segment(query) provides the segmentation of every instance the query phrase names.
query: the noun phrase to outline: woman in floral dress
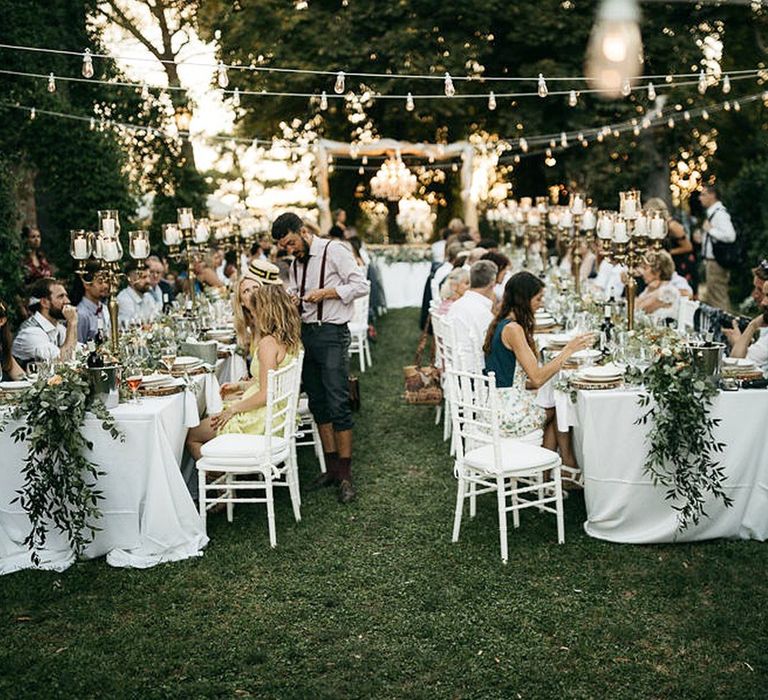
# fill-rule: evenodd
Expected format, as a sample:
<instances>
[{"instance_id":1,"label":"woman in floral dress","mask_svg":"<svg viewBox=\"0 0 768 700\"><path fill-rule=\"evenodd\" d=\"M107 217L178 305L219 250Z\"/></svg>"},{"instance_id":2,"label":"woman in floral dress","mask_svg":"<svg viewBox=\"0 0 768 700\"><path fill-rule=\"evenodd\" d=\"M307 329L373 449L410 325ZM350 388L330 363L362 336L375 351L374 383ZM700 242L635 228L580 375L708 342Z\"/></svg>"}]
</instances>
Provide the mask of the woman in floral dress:
<instances>
[{"instance_id":1,"label":"woman in floral dress","mask_svg":"<svg viewBox=\"0 0 768 700\"><path fill-rule=\"evenodd\" d=\"M595 341L591 333L575 336L558 355L545 364L540 365L533 334L535 312L542 307L544 283L530 272L524 271L512 276L507 283L499 310L488 329L484 345L486 373L494 372L502 411L501 430L505 437L540 439L538 431L544 431L543 445L549 449L557 450L558 442L554 427L554 408L545 409L537 405L535 391L560 371L568 358L576 351L590 347ZM560 446L564 464L576 467L570 446L564 446L561 439Z\"/></svg>"}]
</instances>

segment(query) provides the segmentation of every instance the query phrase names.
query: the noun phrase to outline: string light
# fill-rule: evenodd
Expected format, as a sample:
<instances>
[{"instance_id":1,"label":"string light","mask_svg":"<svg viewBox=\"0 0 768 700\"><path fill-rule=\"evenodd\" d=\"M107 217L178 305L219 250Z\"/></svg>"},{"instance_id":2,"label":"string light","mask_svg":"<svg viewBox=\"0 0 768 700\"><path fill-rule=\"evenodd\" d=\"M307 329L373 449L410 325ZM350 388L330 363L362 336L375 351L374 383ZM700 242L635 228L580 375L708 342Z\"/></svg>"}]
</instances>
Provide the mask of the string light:
<instances>
[{"instance_id":1,"label":"string light","mask_svg":"<svg viewBox=\"0 0 768 700\"><path fill-rule=\"evenodd\" d=\"M630 95L632 91L632 87L630 79L628 77L623 80L621 88L621 92L622 96L626 97Z\"/></svg>"},{"instance_id":2,"label":"string light","mask_svg":"<svg viewBox=\"0 0 768 700\"><path fill-rule=\"evenodd\" d=\"M731 90L731 82L729 76L726 74L723 80L722 89L723 94L728 94Z\"/></svg>"},{"instance_id":3,"label":"string light","mask_svg":"<svg viewBox=\"0 0 768 700\"><path fill-rule=\"evenodd\" d=\"M411 93L409 92L406 99L406 109L409 113L410 112L414 111L415 107L415 104Z\"/></svg>"},{"instance_id":4,"label":"string light","mask_svg":"<svg viewBox=\"0 0 768 700\"><path fill-rule=\"evenodd\" d=\"M35 120L36 116L36 110L33 106L30 111L30 120Z\"/></svg>"},{"instance_id":5,"label":"string light","mask_svg":"<svg viewBox=\"0 0 768 700\"><path fill-rule=\"evenodd\" d=\"M54 93L56 90L56 84L54 74L51 72L48 77L47 90L50 93Z\"/></svg>"},{"instance_id":6,"label":"string light","mask_svg":"<svg viewBox=\"0 0 768 700\"><path fill-rule=\"evenodd\" d=\"M731 105L729 101L726 101L723 106L724 110L726 111L730 111L731 107Z\"/></svg>"},{"instance_id":7,"label":"string light","mask_svg":"<svg viewBox=\"0 0 768 700\"><path fill-rule=\"evenodd\" d=\"M734 111L738 112L742 109L741 108L740 102L736 101L733 103L733 107Z\"/></svg>"},{"instance_id":8,"label":"string light","mask_svg":"<svg viewBox=\"0 0 768 700\"><path fill-rule=\"evenodd\" d=\"M639 136L640 134L640 127L636 125L633 129L633 133L635 136Z\"/></svg>"},{"instance_id":9,"label":"string light","mask_svg":"<svg viewBox=\"0 0 768 700\"><path fill-rule=\"evenodd\" d=\"M667 123L667 124L670 129L674 128L675 124L675 123L674 119L670 117Z\"/></svg>"},{"instance_id":10,"label":"string light","mask_svg":"<svg viewBox=\"0 0 768 700\"><path fill-rule=\"evenodd\" d=\"M241 106L240 93L239 88L235 87L232 99L232 105L237 108Z\"/></svg>"},{"instance_id":11,"label":"string light","mask_svg":"<svg viewBox=\"0 0 768 700\"><path fill-rule=\"evenodd\" d=\"M497 108L497 104L495 95L493 91L491 91L489 95L488 104L488 109L492 111L496 109Z\"/></svg>"},{"instance_id":12,"label":"string light","mask_svg":"<svg viewBox=\"0 0 768 700\"><path fill-rule=\"evenodd\" d=\"M685 112L684 110L683 116L685 121L690 121L691 117L690 112L686 110Z\"/></svg>"},{"instance_id":13,"label":"string light","mask_svg":"<svg viewBox=\"0 0 768 700\"><path fill-rule=\"evenodd\" d=\"M704 71L702 70L699 75L698 84L698 92L702 95L704 95L707 89L707 81L706 76Z\"/></svg>"},{"instance_id":14,"label":"string light","mask_svg":"<svg viewBox=\"0 0 768 700\"><path fill-rule=\"evenodd\" d=\"M227 88L229 84L229 79L226 66L221 60L217 67L217 79L219 87L223 89Z\"/></svg>"},{"instance_id":15,"label":"string light","mask_svg":"<svg viewBox=\"0 0 768 700\"><path fill-rule=\"evenodd\" d=\"M345 91L345 75L343 71L339 71L336 76L334 87L334 92L337 94L343 94Z\"/></svg>"},{"instance_id":16,"label":"string light","mask_svg":"<svg viewBox=\"0 0 768 700\"><path fill-rule=\"evenodd\" d=\"M519 146L521 150L525 153L527 153L529 148L527 141L523 136L519 140Z\"/></svg>"},{"instance_id":17,"label":"string light","mask_svg":"<svg viewBox=\"0 0 768 700\"><path fill-rule=\"evenodd\" d=\"M456 92L453 82L452 78L448 72L446 72L444 82L444 94L449 97L453 97Z\"/></svg>"},{"instance_id":18,"label":"string light","mask_svg":"<svg viewBox=\"0 0 768 700\"><path fill-rule=\"evenodd\" d=\"M358 174L360 175L364 175L365 170L364 166L361 165L358 169Z\"/></svg>"},{"instance_id":19,"label":"string light","mask_svg":"<svg viewBox=\"0 0 768 700\"><path fill-rule=\"evenodd\" d=\"M647 93L648 99L651 101L655 101L657 97L657 94L654 86L652 82L648 83Z\"/></svg>"},{"instance_id":20,"label":"string light","mask_svg":"<svg viewBox=\"0 0 768 700\"><path fill-rule=\"evenodd\" d=\"M322 111L326 111L328 108L328 100L326 91L322 91L321 97L320 98L320 102L319 106Z\"/></svg>"},{"instance_id":21,"label":"string light","mask_svg":"<svg viewBox=\"0 0 768 700\"><path fill-rule=\"evenodd\" d=\"M704 120L708 120L709 118L709 114L707 110L705 109L704 108L701 115Z\"/></svg>"},{"instance_id":22,"label":"string light","mask_svg":"<svg viewBox=\"0 0 768 700\"><path fill-rule=\"evenodd\" d=\"M95 118L93 117L91 117L89 123L89 128L91 131L95 130L96 125Z\"/></svg>"},{"instance_id":23,"label":"string light","mask_svg":"<svg viewBox=\"0 0 768 700\"><path fill-rule=\"evenodd\" d=\"M147 100L149 97L149 90L148 86L146 82L144 82L142 86L141 95L142 100Z\"/></svg>"},{"instance_id":24,"label":"string light","mask_svg":"<svg viewBox=\"0 0 768 700\"><path fill-rule=\"evenodd\" d=\"M561 147L563 148L567 148L568 146L568 141L567 136L565 132L561 132L560 141Z\"/></svg>"},{"instance_id":25,"label":"string light","mask_svg":"<svg viewBox=\"0 0 768 700\"><path fill-rule=\"evenodd\" d=\"M90 49L86 48L83 54L82 75L86 78L92 78L94 74L94 71Z\"/></svg>"},{"instance_id":26,"label":"string light","mask_svg":"<svg viewBox=\"0 0 768 700\"><path fill-rule=\"evenodd\" d=\"M546 82L542 73L539 73L538 80L538 86L537 88L538 96L542 98L546 98L548 94L548 88Z\"/></svg>"},{"instance_id":27,"label":"string light","mask_svg":"<svg viewBox=\"0 0 768 700\"><path fill-rule=\"evenodd\" d=\"M571 90L569 94L568 103L570 107L576 107L578 103L578 99L577 94L575 90Z\"/></svg>"}]
</instances>

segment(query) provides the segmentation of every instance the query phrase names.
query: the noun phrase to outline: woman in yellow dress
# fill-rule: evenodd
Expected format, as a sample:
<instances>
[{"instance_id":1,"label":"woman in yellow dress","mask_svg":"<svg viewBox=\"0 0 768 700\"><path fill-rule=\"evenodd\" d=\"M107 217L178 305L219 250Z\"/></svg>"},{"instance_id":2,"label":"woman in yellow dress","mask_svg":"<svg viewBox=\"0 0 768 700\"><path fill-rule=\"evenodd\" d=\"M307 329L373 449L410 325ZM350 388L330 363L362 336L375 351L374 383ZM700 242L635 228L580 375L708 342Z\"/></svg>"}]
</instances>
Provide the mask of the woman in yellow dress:
<instances>
[{"instance_id":1,"label":"woman in yellow dress","mask_svg":"<svg viewBox=\"0 0 768 700\"><path fill-rule=\"evenodd\" d=\"M252 380L224 385L222 392L226 397L234 393L234 400L226 401L224 410L218 415L204 419L199 426L190 430L187 437L187 447L195 460L200 458L202 445L219 434L230 433L263 434L265 427L267 379L268 371L283 368L298 356L301 346L301 327L297 310L277 277L276 281L264 280L263 286L253 289L248 302L256 333L255 350L251 364Z\"/></svg>"}]
</instances>

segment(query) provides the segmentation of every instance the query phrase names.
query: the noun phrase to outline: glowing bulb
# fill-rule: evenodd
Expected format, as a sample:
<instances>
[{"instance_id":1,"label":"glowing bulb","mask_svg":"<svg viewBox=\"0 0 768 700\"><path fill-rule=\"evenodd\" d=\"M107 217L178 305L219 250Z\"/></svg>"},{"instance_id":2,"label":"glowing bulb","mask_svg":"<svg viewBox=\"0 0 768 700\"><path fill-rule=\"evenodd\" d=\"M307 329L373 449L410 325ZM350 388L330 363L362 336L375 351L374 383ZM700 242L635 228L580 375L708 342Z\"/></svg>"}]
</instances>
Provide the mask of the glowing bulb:
<instances>
[{"instance_id":1,"label":"glowing bulb","mask_svg":"<svg viewBox=\"0 0 768 700\"><path fill-rule=\"evenodd\" d=\"M83 56L82 75L86 78L90 78L94 76L94 71L90 49L85 49Z\"/></svg>"},{"instance_id":2,"label":"glowing bulb","mask_svg":"<svg viewBox=\"0 0 768 700\"><path fill-rule=\"evenodd\" d=\"M223 89L227 88L229 84L229 80L227 72L227 68L225 64L221 61L220 61L217 68L217 78L219 87Z\"/></svg>"},{"instance_id":3,"label":"glowing bulb","mask_svg":"<svg viewBox=\"0 0 768 700\"><path fill-rule=\"evenodd\" d=\"M738 112L742 109L741 108L740 102L736 101L733 103L733 107L734 111Z\"/></svg>"},{"instance_id":4,"label":"glowing bulb","mask_svg":"<svg viewBox=\"0 0 768 700\"><path fill-rule=\"evenodd\" d=\"M709 118L709 114L706 109L704 109L701 115L704 120L708 120Z\"/></svg>"},{"instance_id":5,"label":"glowing bulb","mask_svg":"<svg viewBox=\"0 0 768 700\"><path fill-rule=\"evenodd\" d=\"M627 77L624 80L622 84L621 91L622 96L626 97L630 95L632 91L631 80Z\"/></svg>"},{"instance_id":6,"label":"glowing bulb","mask_svg":"<svg viewBox=\"0 0 768 700\"><path fill-rule=\"evenodd\" d=\"M577 137L579 141L584 141L584 136L583 132L579 132Z\"/></svg>"},{"instance_id":7,"label":"glowing bulb","mask_svg":"<svg viewBox=\"0 0 768 700\"><path fill-rule=\"evenodd\" d=\"M89 123L89 129L92 131L94 131L96 127L96 122L94 117L91 117Z\"/></svg>"},{"instance_id":8,"label":"glowing bulb","mask_svg":"<svg viewBox=\"0 0 768 700\"><path fill-rule=\"evenodd\" d=\"M647 93L648 99L652 101L656 100L657 96L657 94L654 86L653 83L649 82L648 84Z\"/></svg>"},{"instance_id":9,"label":"glowing bulb","mask_svg":"<svg viewBox=\"0 0 768 700\"><path fill-rule=\"evenodd\" d=\"M415 104L411 93L409 92L408 92L406 100L406 109L409 113L410 112L414 111L415 107Z\"/></svg>"},{"instance_id":10,"label":"glowing bulb","mask_svg":"<svg viewBox=\"0 0 768 700\"><path fill-rule=\"evenodd\" d=\"M674 119L670 117L667 123L667 124L670 129L675 127L675 123Z\"/></svg>"},{"instance_id":11,"label":"glowing bulb","mask_svg":"<svg viewBox=\"0 0 768 700\"><path fill-rule=\"evenodd\" d=\"M365 155L364 155L361 160L361 161L363 165L367 165L368 163L368 157Z\"/></svg>"},{"instance_id":12,"label":"glowing bulb","mask_svg":"<svg viewBox=\"0 0 768 700\"><path fill-rule=\"evenodd\" d=\"M635 136L639 136L640 134L640 128L639 126L635 126L633 129L633 133Z\"/></svg>"},{"instance_id":13,"label":"glowing bulb","mask_svg":"<svg viewBox=\"0 0 768 700\"><path fill-rule=\"evenodd\" d=\"M590 38L587 54L586 69L587 75L596 88L607 97L619 97L627 81L639 76L642 62L642 41L639 26L640 13L636 0L603 0L598 11L596 20Z\"/></svg>"},{"instance_id":14,"label":"glowing bulb","mask_svg":"<svg viewBox=\"0 0 768 700\"><path fill-rule=\"evenodd\" d=\"M496 109L497 105L496 99L493 91L491 91L489 95L488 104L488 109L492 111Z\"/></svg>"},{"instance_id":15,"label":"glowing bulb","mask_svg":"<svg viewBox=\"0 0 768 700\"><path fill-rule=\"evenodd\" d=\"M30 120L35 120L36 116L36 110L33 106L30 111Z\"/></svg>"},{"instance_id":16,"label":"glowing bulb","mask_svg":"<svg viewBox=\"0 0 768 700\"><path fill-rule=\"evenodd\" d=\"M731 107L731 103L729 101L725 101L725 102L723 105L724 110L726 111L730 111Z\"/></svg>"},{"instance_id":17,"label":"glowing bulb","mask_svg":"<svg viewBox=\"0 0 768 700\"><path fill-rule=\"evenodd\" d=\"M239 88L236 87L233 94L232 103L234 107L239 107L241 103L240 98L240 93Z\"/></svg>"},{"instance_id":18,"label":"glowing bulb","mask_svg":"<svg viewBox=\"0 0 768 700\"><path fill-rule=\"evenodd\" d=\"M450 74L447 72L445 73L444 88L444 92L446 96L451 97L455 95L455 88Z\"/></svg>"},{"instance_id":19,"label":"glowing bulb","mask_svg":"<svg viewBox=\"0 0 768 700\"><path fill-rule=\"evenodd\" d=\"M361 165L358 169L358 174L360 175L364 175L364 167Z\"/></svg>"},{"instance_id":20,"label":"glowing bulb","mask_svg":"<svg viewBox=\"0 0 768 700\"><path fill-rule=\"evenodd\" d=\"M324 111L328 109L328 100L326 91L323 91L321 95L320 102L320 108L323 112Z\"/></svg>"},{"instance_id":21,"label":"glowing bulb","mask_svg":"<svg viewBox=\"0 0 768 700\"><path fill-rule=\"evenodd\" d=\"M604 135L602 131L597 135L597 141L601 143L604 141Z\"/></svg>"},{"instance_id":22,"label":"glowing bulb","mask_svg":"<svg viewBox=\"0 0 768 700\"><path fill-rule=\"evenodd\" d=\"M728 94L731 90L731 84L730 79L728 75L725 75L722 86L722 91L724 94Z\"/></svg>"},{"instance_id":23,"label":"glowing bulb","mask_svg":"<svg viewBox=\"0 0 768 700\"><path fill-rule=\"evenodd\" d=\"M546 82L544 78L543 74L540 73L538 77L538 86L537 91L540 98L546 98L548 94L548 90Z\"/></svg>"},{"instance_id":24,"label":"glowing bulb","mask_svg":"<svg viewBox=\"0 0 768 700\"><path fill-rule=\"evenodd\" d=\"M650 118L646 117L645 117L641 123L641 125L643 129L647 129L651 126L651 122Z\"/></svg>"},{"instance_id":25,"label":"glowing bulb","mask_svg":"<svg viewBox=\"0 0 768 700\"><path fill-rule=\"evenodd\" d=\"M519 155L515 155L513 159L513 160L515 164L519 164L521 161L521 159Z\"/></svg>"},{"instance_id":26,"label":"glowing bulb","mask_svg":"<svg viewBox=\"0 0 768 700\"><path fill-rule=\"evenodd\" d=\"M568 146L568 141L567 136L565 132L561 132L560 139L560 144L562 148L567 148Z\"/></svg>"},{"instance_id":27,"label":"glowing bulb","mask_svg":"<svg viewBox=\"0 0 768 700\"><path fill-rule=\"evenodd\" d=\"M345 90L345 77L344 72L340 71L337 74L334 86L334 92L337 94L343 94Z\"/></svg>"},{"instance_id":28,"label":"glowing bulb","mask_svg":"<svg viewBox=\"0 0 768 700\"><path fill-rule=\"evenodd\" d=\"M523 137L519 138L519 143L520 149L525 153L529 152L528 151L528 145L527 140Z\"/></svg>"},{"instance_id":29,"label":"glowing bulb","mask_svg":"<svg viewBox=\"0 0 768 700\"><path fill-rule=\"evenodd\" d=\"M683 116L685 121L690 121L691 117L690 112L686 110L685 112L684 110Z\"/></svg>"},{"instance_id":30,"label":"glowing bulb","mask_svg":"<svg viewBox=\"0 0 768 700\"><path fill-rule=\"evenodd\" d=\"M700 73L698 81L698 92L703 95L707 89L707 81L706 76L704 71L702 70Z\"/></svg>"},{"instance_id":31,"label":"glowing bulb","mask_svg":"<svg viewBox=\"0 0 768 700\"><path fill-rule=\"evenodd\" d=\"M149 89L147 84L143 82L141 93L141 97L144 101L145 100L149 98Z\"/></svg>"},{"instance_id":32,"label":"glowing bulb","mask_svg":"<svg viewBox=\"0 0 768 700\"><path fill-rule=\"evenodd\" d=\"M55 78L53 73L50 73L48 79L47 87L47 91L50 93L54 93L56 91L56 87Z\"/></svg>"},{"instance_id":33,"label":"glowing bulb","mask_svg":"<svg viewBox=\"0 0 768 700\"><path fill-rule=\"evenodd\" d=\"M571 90L569 94L568 103L570 107L574 107L577 106L578 100L578 98L575 90Z\"/></svg>"},{"instance_id":34,"label":"glowing bulb","mask_svg":"<svg viewBox=\"0 0 768 700\"><path fill-rule=\"evenodd\" d=\"M549 141L549 145L550 149L556 148L556 142L553 138Z\"/></svg>"}]
</instances>

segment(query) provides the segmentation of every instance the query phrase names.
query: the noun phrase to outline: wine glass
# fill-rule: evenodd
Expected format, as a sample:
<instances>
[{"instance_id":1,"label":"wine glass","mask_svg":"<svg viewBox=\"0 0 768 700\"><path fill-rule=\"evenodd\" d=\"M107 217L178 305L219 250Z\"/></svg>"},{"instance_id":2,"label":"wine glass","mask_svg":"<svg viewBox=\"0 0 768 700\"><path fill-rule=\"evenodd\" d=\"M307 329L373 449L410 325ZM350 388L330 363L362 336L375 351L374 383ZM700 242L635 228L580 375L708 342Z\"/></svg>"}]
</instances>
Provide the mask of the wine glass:
<instances>
[{"instance_id":1,"label":"wine glass","mask_svg":"<svg viewBox=\"0 0 768 700\"><path fill-rule=\"evenodd\" d=\"M141 402L138 397L138 390L142 383L143 379L141 367L137 364L129 364L126 368L126 383L131 391L134 405L140 405Z\"/></svg>"},{"instance_id":2,"label":"wine glass","mask_svg":"<svg viewBox=\"0 0 768 700\"><path fill-rule=\"evenodd\" d=\"M161 361L168 371L171 372L177 356L177 346L175 342L171 341L166 341L161 348Z\"/></svg>"}]
</instances>

